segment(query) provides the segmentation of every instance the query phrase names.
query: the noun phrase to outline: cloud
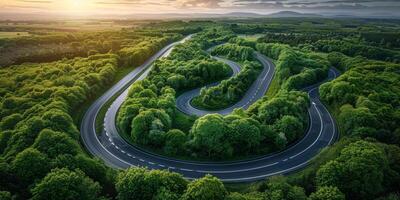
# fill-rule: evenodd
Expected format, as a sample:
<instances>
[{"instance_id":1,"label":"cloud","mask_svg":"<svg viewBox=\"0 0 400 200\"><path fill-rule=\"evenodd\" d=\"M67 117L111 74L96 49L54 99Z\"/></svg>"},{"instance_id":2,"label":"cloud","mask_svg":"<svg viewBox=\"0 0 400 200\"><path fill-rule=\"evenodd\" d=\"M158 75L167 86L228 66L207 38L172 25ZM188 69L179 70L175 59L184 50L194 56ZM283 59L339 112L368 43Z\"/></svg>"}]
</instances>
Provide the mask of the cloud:
<instances>
[{"instance_id":1,"label":"cloud","mask_svg":"<svg viewBox=\"0 0 400 200\"><path fill-rule=\"evenodd\" d=\"M252 12L263 13L287 10L311 13L341 13L346 12L350 13L354 11L358 12L369 13L379 12L384 13L400 13L400 0L80 0L84 6L78 7L86 10L85 13L117 13L119 14L123 12L128 13L130 12L171 13L215 12L215 13L240 11L241 12ZM54 12L65 11L67 7L71 5L72 0L0 0L0 7L3 6L0 12L9 11L4 7L8 6L9 10L14 10L26 8L27 13L32 8L42 8L47 11ZM69 9L75 12L77 10L76 6Z\"/></svg>"},{"instance_id":2,"label":"cloud","mask_svg":"<svg viewBox=\"0 0 400 200\"><path fill-rule=\"evenodd\" d=\"M185 0L181 2L180 6L184 8L190 7L194 7L211 8L218 8L220 7L220 3L225 2L222 0Z\"/></svg>"},{"instance_id":3,"label":"cloud","mask_svg":"<svg viewBox=\"0 0 400 200\"><path fill-rule=\"evenodd\" d=\"M232 0L233 5L244 8L255 9L351 9L374 8L387 7L388 5L397 7L400 6L400 0Z\"/></svg>"},{"instance_id":4,"label":"cloud","mask_svg":"<svg viewBox=\"0 0 400 200\"><path fill-rule=\"evenodd\" d=\"M53 1L49 0L18 0L19 2L30 3L38 3L42 4L53 3Z\"/></svg>"}]
</instances>

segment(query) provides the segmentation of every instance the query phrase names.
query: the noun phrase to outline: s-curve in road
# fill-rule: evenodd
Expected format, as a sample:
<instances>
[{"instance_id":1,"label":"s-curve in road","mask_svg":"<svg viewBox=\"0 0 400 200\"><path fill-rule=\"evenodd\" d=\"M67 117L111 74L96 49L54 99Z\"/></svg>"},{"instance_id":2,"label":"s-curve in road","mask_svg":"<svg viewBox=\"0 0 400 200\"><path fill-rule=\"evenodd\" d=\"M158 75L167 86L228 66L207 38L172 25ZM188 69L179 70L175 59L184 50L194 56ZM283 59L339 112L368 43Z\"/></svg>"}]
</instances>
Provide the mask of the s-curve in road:
<instances>
[{"instance_id":1,"label":"s-curve in road","mask_svg":"<svg viewBox=\"0 0 400 200\"><path fill-rule=\"evenodd\" d=\"M107 164L116 168L127 168L131 166L142 166L151 169L164 169L179 173L189 179L199 178L207 174L212 174L225 182L248 182L263 179L270 176L289 173L304 167L320 150L320 149L329 145L336 140L337 134L335 123L331 116L319 99L318 89L319 85L315 85L305 89L309 93L312 104L309 109L310 125L308 130L303 139L296 144L281 152L269 155L243 161L218 163L214 162L200 162L180 160L169 158L151 153L129 144L118 134L115 122L117 112L125 98L127 93L127 86L133 82L144 78L150 69L150 64L152 59L145 65L141 66L141 71L133 71L137 74L130 74L121 81L122 83L115 86L108 91L91 106L84 117L81 128L82 139L89 151L94 155L102 159ZM108 110L104 121L105 129L100 136L97 136L95 129L95 122L96 116L102 105L120 91L122 92L112 104ZM338 72L332 68L329 72L329 79L336 78ZM166 47L155 56L153 60L166 52L169 48ZM245 107L250 105L242 104L240 106ZM268 89L264 88L262 94ZM271 81L272 77L266 78ZM268 87L269 83L264 86ZM258 98L254 97L254 101Z\"/></svg>"},{"instance_id":2,"label":"s-curve in road","mask_svg":"<svg viewBox=\"0 0 400 200\"><path fill-rule=\"evenodd\" d=\"M180 95L176 100L176 105L179 110L184 113L188 115L205 116L203 115L209 114L216 113L224 115L230 114L234 109L238 108L242 108L246 109L256 101L264 96L269 87L275 72L275 67L273 63L267 58L260 53L256 52L254 57L263 65L263 70L247 91L242 99L233 105L227 108L221 110L215 111L200 110L192 106L191 102L193 98L199 95L202 88L198 88L193 90L188 91ZM236 75L240 70L240 66L236 63L232 61L216 57L215 58L227 64L231 67L234 72L232 76ZM219 83L215 83L207 86L206 87L217 85Z\"/></svg>"},{"instance_id":3,"label":"s-curve in road","mask_svg":"<svg viewBox=\"0 0 400 200\"><path fill-rule=\"evenodd\" d=\"M107 164L113 167L125 168L131 166L131 164L119 158L110 151L107 145L111 145L108 143L102 143L100 139L96 133L96 118L102 107L111 99L120 92L126 90L134 82L138 79L140 75L145 73L150 67L154 61L161 57L166 56L170 53L172 48L178 44L182 43L191 38L191 34L180 41L168 45L162 49L150 58L143 64L135 69L127 75L111 88L92 104L86 112L82 120L80 130L83 143L89 152L93 155L102 159Z\"/></svg>"}]
</instances>

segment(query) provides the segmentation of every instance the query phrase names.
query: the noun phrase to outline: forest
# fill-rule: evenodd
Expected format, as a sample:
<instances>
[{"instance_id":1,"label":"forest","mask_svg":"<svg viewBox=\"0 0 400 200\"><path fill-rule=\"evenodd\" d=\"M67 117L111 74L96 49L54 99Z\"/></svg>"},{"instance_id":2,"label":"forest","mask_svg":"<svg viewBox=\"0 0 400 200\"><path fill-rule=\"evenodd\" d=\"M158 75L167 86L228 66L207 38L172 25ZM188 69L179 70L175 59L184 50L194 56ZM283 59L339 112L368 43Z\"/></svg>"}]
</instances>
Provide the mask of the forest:
<instances>
[{"instance_id":1,"label":"forest","mask_svg":"<svg viewBox=\"0 0 400 200\"><path fill-rule=\"evenodd\" d=\"M13 38L0 39L0 193L0 200L23 199L60 199L211 200L342 200L346 199L365 200L400 200L400 127L399 22L391 20L278 19L239 19L150 22L134 28L89 32L58 32ZM90 155L80 139L79 122L74 121L83 104L90 103L114 83L119 71L140 65L164 46L194 33L193 37L184 43L177 45L168 56L155 61L148 76L130 86L128 96L118 113L116 121L119 130L127 141L151 152L178 159L221 161L237 160L275 153L285 149L302 139L309 126L308 110L310 103L308 94L301 89L326 79L329 68L334 67L342 72L339 77L320 86L319 91L321 99L335 119L340 136L336 143L323 149L305 168L289 174L273 176L258 182L238 184L228 184L211 175L189 181L180 174L166 170L151 170L139 167L133 167L123 170L111 168L100 159ZM230 106L241 99L263 67L252 56L256 50L274 61L276 71L268 93L247 109L238 109L227 115L212 114L199 117L185 115L176 108L176 97L186 91L220 81L218 85L204 89L193 103L201 108L218 109ZM240 64L241 72L234 77L229 66L211 57L216 56L234 60ZM263 35L257 39L249 39L248 35Z\"/></svg>"}]
</instances>

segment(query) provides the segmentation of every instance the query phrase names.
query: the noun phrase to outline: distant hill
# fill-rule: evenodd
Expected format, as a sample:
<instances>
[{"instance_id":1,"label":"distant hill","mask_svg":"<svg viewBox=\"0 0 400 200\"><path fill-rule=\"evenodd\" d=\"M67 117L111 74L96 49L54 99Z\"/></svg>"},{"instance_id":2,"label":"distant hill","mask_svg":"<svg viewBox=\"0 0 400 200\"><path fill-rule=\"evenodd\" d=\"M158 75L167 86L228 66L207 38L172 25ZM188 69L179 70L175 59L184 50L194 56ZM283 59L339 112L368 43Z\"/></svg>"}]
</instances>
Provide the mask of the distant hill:
<instances>
[{"instance_id":1,"label":"distant hill","mask_svg":"<svg viewBox=\"0 0 400 200\"><path fill-rule=\"evenodd\" d=\"M291 18L298 17L309 18L313 18L324 17L324 16L316 14L308 13L302 13L291 11L283 11L275 13L271 14L265 16L267 17L278 18Z\"/></svg>"},{"instance_id":2,"label":"distant hill","mask_svg":"<svg viewBox=\"0 0 400 200\"><path fill-rule=\"evenodd\" d=\"M139 20L178 19L178 20L185 19L217 19L221 18L234 19L257 18L330 18L368 18L391 19L400 19L400 15L393 13L370 13L367 15L352 13L337 13L339 12L329 13L325 12L320 14L308 13L304 13L292 11L282 11L270 14L267 14L248 12L213 13L170 13L150 14L146 13L124 14L104 14L96 15L74 16L60 15L53 13L0 13L0 21L7 20L48 20L49 18L54 20L69 19L115 19L128 20L135 19Z\"/></svg>"}]
</instances>

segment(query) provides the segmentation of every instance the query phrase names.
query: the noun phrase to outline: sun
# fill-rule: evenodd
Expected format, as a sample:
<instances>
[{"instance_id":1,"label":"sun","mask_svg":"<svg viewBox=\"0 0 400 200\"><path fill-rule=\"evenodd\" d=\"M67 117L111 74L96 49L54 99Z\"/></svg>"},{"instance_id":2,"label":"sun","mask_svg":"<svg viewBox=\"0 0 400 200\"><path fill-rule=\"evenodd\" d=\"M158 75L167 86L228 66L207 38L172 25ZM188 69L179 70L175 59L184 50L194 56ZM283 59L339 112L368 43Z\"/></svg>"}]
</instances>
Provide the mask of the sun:
<instances>
[{"instance_id":1,"label":"sun","mask_svg":"<svg viewBox=\"0 0 400 200\"><path fill-rule=\"evenodd\" d=\"M88 11L91 7L91 2L93 1L87 0L69 0L64 2L66 3L65 6L66 6L65 8L71 11L76 12L84 12Z\"/></svg>"},{"instance_id":2,"label":"sun","mask_svg":"<svg viewBox=\"0 0 400 200\"><path fill-rule=\"evenodd\" d=\"M83 0L71 0L71 3L73 7L78 7L82 6L83 2Z\"/></svg>"}]
</instances>

